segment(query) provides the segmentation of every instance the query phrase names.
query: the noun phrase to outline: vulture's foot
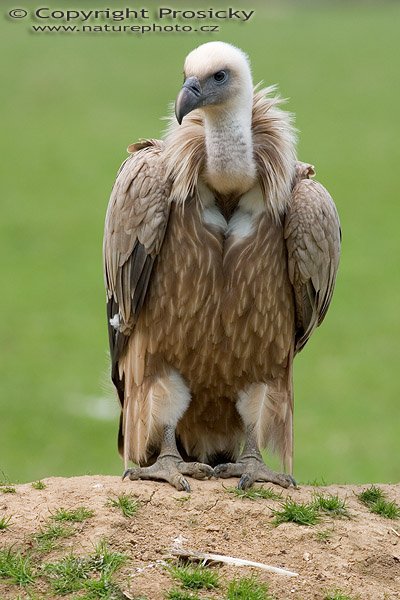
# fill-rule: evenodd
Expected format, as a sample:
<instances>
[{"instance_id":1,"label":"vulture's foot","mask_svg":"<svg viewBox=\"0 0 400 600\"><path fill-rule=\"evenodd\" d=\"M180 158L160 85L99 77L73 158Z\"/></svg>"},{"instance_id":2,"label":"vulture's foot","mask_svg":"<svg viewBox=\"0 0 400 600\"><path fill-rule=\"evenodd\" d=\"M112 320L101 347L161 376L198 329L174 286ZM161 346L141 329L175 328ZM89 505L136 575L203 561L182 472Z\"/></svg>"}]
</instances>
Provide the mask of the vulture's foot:
<instances>
[{"instance_id":1,"label":"vulture's foot","mask_svg":"<svg viewBox=\"0 0 400 600\"><path fill-rule=\"evenodd\" d=\"M199 479L206 479L211 478L214 474L213 468L208 465L197 462L184 462L180 456L166 454L168 455L161 455L154 464L148 467L138 467L127 469L123 475L124 480L127 476L131 480L137 480L142 479L167 481L178 490L189 492L191 491L190 486L184 475Z\"/></svg>"},{"instance_id":2,"label":"vulture's foot","mask_svg":"<svg viewBox=\"0 0 400 600\"><path fill-rule=\"evenodd\" d=\"M214 469L214 477L221 478L240 477L238 485L238 489L248 489L257 481L273 483L285 488L292 486L296 487L297 485L294 479L289 475L275 472L266 466L261 457L245 455L242 455L236 463L227 463L218 465Z\"/></svg>"}]
</instances>

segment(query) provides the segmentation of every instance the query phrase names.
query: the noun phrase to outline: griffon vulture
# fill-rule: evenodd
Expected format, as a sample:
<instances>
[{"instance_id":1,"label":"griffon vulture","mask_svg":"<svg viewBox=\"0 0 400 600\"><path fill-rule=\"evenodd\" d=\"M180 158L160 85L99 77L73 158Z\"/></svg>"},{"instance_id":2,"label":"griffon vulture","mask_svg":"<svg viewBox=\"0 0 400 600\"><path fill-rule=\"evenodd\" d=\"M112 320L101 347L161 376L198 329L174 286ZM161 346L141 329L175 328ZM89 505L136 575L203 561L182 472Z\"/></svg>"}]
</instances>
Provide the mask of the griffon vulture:
<instances>
[{"instance_id":1,"label":"griffon vulture","mask_svg":"<svg viewBox=\"0 0 400 600\"><path fill-rule=\"evenodd\" d=\"M248 58L242 51L224 42L210 42L197 47L187 56L184 67L184 83L175 103L176 118L172 118L164 140L146 139L127 148L131 152L118 173L107 211L104 240L104 263L112 375L121 403L119 445L128 478L166 480L180 490L190 490L187 478L240 477L239 487L246 488L256 481L271 481L284 487L295 484L292 474L293 400L292 361L325 316L332 297L340 250L340 226L334 203L322 185L311 179L313 167L296 161L295 136L290 116L281 110L273 87L254 91ZM264 464L260 451L267 447L279 453L286 473L275 473ZM139 465L128 469L129 460Z\"/></svg>"}]
</instances>

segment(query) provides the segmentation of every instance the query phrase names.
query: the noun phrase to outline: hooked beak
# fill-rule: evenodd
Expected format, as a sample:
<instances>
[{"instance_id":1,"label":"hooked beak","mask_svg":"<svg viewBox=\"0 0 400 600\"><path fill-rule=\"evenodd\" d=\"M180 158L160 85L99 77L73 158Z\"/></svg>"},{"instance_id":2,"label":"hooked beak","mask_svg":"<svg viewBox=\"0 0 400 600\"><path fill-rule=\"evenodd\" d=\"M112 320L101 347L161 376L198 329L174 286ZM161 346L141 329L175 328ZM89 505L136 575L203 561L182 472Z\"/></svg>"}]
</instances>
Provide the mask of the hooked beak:
<instances>
[{"instance_id":1,"label":"hooked beak","mask_svg":"<svg viewBox=\"0 0 400 600\"><path fill-rule=\"evenodd\" d=\"M178 123L181 124L184 117L186 115L196 108L202 105L204 99L199 81L197 77L189 77L184 83L175 103L175 113Z\"/></svg>"}]
</instances>

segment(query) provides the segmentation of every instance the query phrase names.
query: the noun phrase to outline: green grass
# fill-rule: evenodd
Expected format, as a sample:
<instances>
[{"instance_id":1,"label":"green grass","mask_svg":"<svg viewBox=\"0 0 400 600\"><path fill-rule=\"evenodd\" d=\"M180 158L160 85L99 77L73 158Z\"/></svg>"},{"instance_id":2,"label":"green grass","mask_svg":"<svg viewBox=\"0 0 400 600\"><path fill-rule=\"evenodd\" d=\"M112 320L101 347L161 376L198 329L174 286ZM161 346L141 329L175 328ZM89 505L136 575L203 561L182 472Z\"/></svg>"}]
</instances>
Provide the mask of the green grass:
<instances>
[{"instance_id":1,"label":"green grass","mask_svg":"<svg viewBox=\"0 0 400 600\"><path fill-rule=\"evenodd\" d=\"M11 482L7 474L0 468L0 487L5 486L7 486L11 484Z\"/></svg>"},{"instance_id":2,"label":"green grass","mask_svg":"<svg viewBox=\"0 0 400 600\"><path fill-rule=\"evenodd\" d=\"M63 539L71 537L75 535L75 529L69 524L82 522L94 516L94 511L88 509L84 507L79 507L72 510L61 508L56 511L50 518L52 522L48 522L42 527L41 531L34 535L34 540L38 551L43 552L49 552L57 547L59 541Z\"/></svg>"},{"instance_id":3,"label":"green grass","mask_svg":"<svg viewBox=\"0 0 400 600\"><path fill-rule=\"evenodd\" d=\"M0 580L3 579L7 583L23 586L33 584L39 575L45 579L50 587L53 594L61 596L83 591L78 597L88 600L102 599L107 600L117 600L123 596L113 578L114 573L126 562L128 557L121 553L112 551L104 539L95 546L93 554L82 556L77 556L71 552L59 560L45 563L38 567L38 556L33 554L23 554L20 550L16 551L12 548L0 550ZM36 573L32 565L36 563ZM35 550L41 550L38 546Z\"/></svg>"},{"instance_id":4,"label":"green grass","mask_svg":"<svg viewBox=\"0 0 400 600\"><path fill-rule=\"evenodd\" d=\"M166 597L167 600L201 600L199 595L196 593L189 592L185 590L181 590L177 588L173 588L167 592Z\"/></svg>"},{"instance_id":5,"label":"green grass","mask_svg":"<svg viewBox=\"0 0 400 600\"><path fill-rule=\"evenodd\" d=\"M184 503L190 500L190 495L185 496L175 497L173 499L178 502L183 504Z\"/></svg>"},{"instance_id":6,"label":"green grass","mask_svg":"<svg viewBox=\"0 0 400 600\"><path fill-rule=\"evenodd\" d=\"M307 482L307 486L308 485L315 487L323 487L328 485L325 479L323 478L316 478L312 480Z\"/></svg>"},{"instance_id":7,"label":"green grass","mask_svg":"<svg viewBox=\"0 0 400 600\"><path fill-rule=\"evenodd\" d=\"M0 486L0 491L4 494L15 494L16 492L16 488L12 486L2 486L1 488Z\"/></svg>"},{"instance_id":8,"label":"green grass","mask_svg":"<svg viewBox=\"0 0 400 600\"><path fill-rule=\"evenodd\" d=\"M400 55L399 46L400 6L398 2L369 2L362 6L351 2L308 2L306 11L301 3L254 1L255 17L247 24L222 23L219 34L90 35L32 34L27 31L29 21L1 19L0 54L7 57L2 74L1 114L7 115L2 124L0 178L2 185L0 244L2 282L0 336L3 342L0 360L0 467L16 482L30 481L52 475L65 476L92 473L120 473L122 466L116 448L119 406L110 387L104 387L108 377L106 324L100 254L104 216L110 188L128 143L142 137L158 137L165 125L160 119L180 88L185 54L199 43L215 39L230 41L243 48L251 58L255 81L277 82L300 129L299 157L316 165L318 179L330 190L338 206L343 227L343 252L334 299L325 321L295 362L295 471L297 479L304 482L322 474L327 481L345 482L397 481L400 444L397 414L400 382L396 375L400 350L400 282L395 257L400 255L398 179L400 121L398 115ZM16 3L3 0L4 13ZM33 0L24 0L23 7L35 7Z\"/></svg>"},{"instance_id":9,"label":"green grass","mask_svg":"<svg viewBox=\"0 0 400 600\"><path fill-rule=\"evenodd\" d=\"M99 599L110 600L116 600L126 597L122 595L118 586L111 580L109 576L102 574L99 579L88 579L84 584L85 593L82 600L95 600Z\"/></svg>"},{"instance_id":10,"label":"green grass","mask_svg":"<svg viewBox=\"0 0 400 600\"><path fill-rule=\"evenodd\" d=\"M104 539L96 546L94 554L89 556L78 556L71 554L56 562L44 564L43 570L47 577L54 593L64 595L79 591L84 589L84 596L78 596L90 600L100 599L111 600L118 597L119 588L113 580L112 575L127 561L127 555L111 551Z\"/></svg>"},{"instance_id":11,"label":"green grass","mask_svg":"<svg viewBox=\"0 0 400 600\"><path fill-rule=\"evenodd\" d=\"M330 591L324 596L323 600L355 600L355 598L348 595L344 593L339 590L332 590L334 591Z\"/></svg>"},{"instance_id":12,"label":"green grass","mask_svg":"<svg viewBox=\"0 0 400 600\"><path fill-rule=\"evenodd\" d=\"M36 549L41 552L49 552L56 548L60 540L69 538L75 535L75 531L72 527L59 524L47 523L41 530L40 532L34 535L34 540L36 544Z\"/></svg>"},{"instance_id":13,"label":"green grass","mask_svg":"<svg viewBox=\"0 0 400 600\"><path fill-rule=\"evenodd\" d=\"M349 518L349 513L344 500L340 499L338 495L328 495L316 494L314 498L314 503L318 510L330 516L335 517L345 517Z\"/></svg>"},{"instance_id":14,"label":"green grass","mask_svg":"<svg viewBox=\"0 0 400 600\"><path fill-rule=\"evenodd\" d=\"M338 495L326 495L319 493L315 493L312 501L308 503L297 502L289 497L283 502L281 502L281 509L272 509L274 517L272 523L276 525L287 522L292 522L301 525L306 525L311 526L317 524L321 518L321 514L327 516L337 518L350 517L345 501L340 499Z\"/></svg>"},{"instance_id":15,"label":"green grass","mask_svg":"<svg viewBox=\"0 0 400 600\"><path fill-rule=\"evenodd\" d=\"M41 490L46 489L47 486L46 485L43 481L39 480L37 481L36 481L31 484L33 488L37 490Z\"/></svg>"},{"instance_id":16,"label":"green grass","mask_svg":"<svg viewBox=\"0 0 400 600\"><path fill-rule=\"evenodd\" d=\"M393 501L387 500L386 495L381 489L373 485L361 492L358 497L361 502L368 507L370 511L385 518L392 519L396 519L400 518L400 507Z\"/></svg>"},{"instance_id":17,"label":"green grass","mask_svg":"<svg viewBox=\"0 0 400 600\"><path fill-rule=\"evenodd\" d=\"M123 493L114 498L108 498L108 504L110 507L119 509L122 513L124 517L130 518L136 513L139 507L139 501L130 494Z\"/></svg>"},{"instance_id":18,"label":"green grass","mask_svg":"<svg viewBox=\"0 0 400 600\"><path fill-rule=\"evenodd\" d=\"M244 490L240 489L236 487L230 487L226 488L229 493L241 498L253 500L266 499L277 500L282 498L282 494L273 490L272 488L256 487L252 487L248 489Z\"/></svg>"},{"instance_id":19,"label":"green grass","mask_svg":"<svg viewBox=\"0 0 400 600\"><path fill-rule=\"evenodd\" d=\"M87 560L84 558L71 554L56 562L45 564L43 568L44 572L48 578L53 592L57 594L64 595L78 591L83 588L83 584L88 578L91 570Z\"/></svg>"},{"instance_id":20,"label":"green grass","mask_svg":"<svg viewBox=\"0 0 400 600\"><path fill-rule=\"evenodd\" d=\"M186 589L196 590L203 589L216 589L219 585L219 577L217 572L209 568L196 565L186 564L188 565L173 566L169 567L169 572L175 580L179 581L182 587Z\"/></svg>"},{"instance_id":21,"label":"green grass","mask_svg":"<svg viewBox=\"0 0 400 600\"><path fill-rule=\"evenodd\" d=\"M4 530L8 529L11 525L11 516L4 516L0 518L0 530Z\"/></svg>"},{"instance_id":22,"label":"green grass","mask_svg":"<svg viewBox=\"0 0 400 600\"><path fill-rule=\"evenodd\" d=\"M267 585L259 582L254 578L250 577L244 577L230 582L228 588L226 598L228 600L273 600L273 596L269 594Z\"/></svg>"},{"instance_id":23,"label":"green grass","mask_svg":"<svg viewBox=\"0 0 400 600\"><path fill-rule=\"evenodd\" d=\"M72 510L62 508L58 509L51 517L54 521L63 522L72 522L76 523L78 522L82 522L94 516L94 511L86 508L87 507L79 507Z\"/></svg>"},{"instance_id":24,"label":"green grass","mask_svg":"<svg viewBox=\"0 0 400 600\"><path fill-rule=\"evenodd\" d=\"M374 485L373 485L361 492L358 496L359 500L364 504L368 506L375 503L380 500L382 500L385 498L385 494L381 489Z\"/></svg>"},{"instance_id":25,"label":"green grass","mask_svg":"<svg viewBox=\"0 0 400 600\"><path fill-rule=\"evenodd\" d=\"M26 586L33 583L35 580L31 559L29 555L24 555L18 550L14 550L12 547L7 549L0 549L0 579L3 579L13 584L21 586Z\"/></svg>"},{"instance_id":26,"label":"green grass","mask_svg":"<svg viewBox=\"0 0 400 600\"><path fill-rule=\"evenodd\" d=\"M292 522L301 525L311 526L317 524L320 519L318 512L318 509L314 503L308 503L294 502L291 498L287 498L281 505L281 509L271 509L274 515L273 524L275 525L279 525L286 522Z\"/></svg>"},{"instance_id":27,"label":"green grass","mask_svg":"<svg viewBox=\"0 0 400 600\"><path fill-rule=\"evenodd\" d=\"M333 532L330 530L322 530L317 532L316 532L315 536L318 541L326 543L327 542L332 538Z\"/></svg>"},{"instance_id":28,"label":"green grass","mask_svg":"<svg viewBox=\"0 0 400 600\"><path fill-rule=\"evenodd\" d=\"M111 551L105 540L102 540L96 545L94 554L92 555L90 563L93 569L105 575L111 575L123 565L127 561L127 556L124 554Z\"/></svg>"},{"instance_id":29,"label":"green grass","mask_svg":"<svg viewBox=\"0 0 400 600\"><path fill-rule=\"evenodd\" d=\"M390 519L400 519L400 507L393 501L388 501L384 499L380 499L371 505L370 508L371 512L378 514L383 517Z\"/></svg>"}]
</instances>

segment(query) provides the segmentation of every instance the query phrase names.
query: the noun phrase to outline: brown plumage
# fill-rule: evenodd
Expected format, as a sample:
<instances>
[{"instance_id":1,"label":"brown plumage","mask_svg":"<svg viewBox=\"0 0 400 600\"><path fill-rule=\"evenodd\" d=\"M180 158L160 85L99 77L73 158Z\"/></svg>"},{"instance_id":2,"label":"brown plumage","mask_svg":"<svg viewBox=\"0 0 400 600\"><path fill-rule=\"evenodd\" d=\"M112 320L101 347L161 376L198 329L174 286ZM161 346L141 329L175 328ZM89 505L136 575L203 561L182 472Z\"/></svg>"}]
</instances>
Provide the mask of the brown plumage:
<instances>
[{"instance_id":1,"label":"brown plumage","mask_svg":"<svg viewBox=\"0 0 400 600\"><path fill-rule=\"evenodd\" d=\"M271 96L273 88L252 93L249 67L245 55L231 46L216 42L202 45L188 56L185 66L186 82L176 105L179 126L173 117L165 141L149 140L128 147L132 154L122 165L113 190L106 217L104 251L112 373L121 404L119 447L126 464L131 460L141 466L127 471L131 478L164 478L180 489L189 489L183 474L199 477L240 475L242 488L259 479L289 485L293 480L261 466L260 449L268 447L279 452L287 472L292 473L293 359L325 316L333 291L340 250L340 227L334 203L322 185L308 178L314 174L313 167L296 161L291 117L278 107L279 99Z\"/></svg>"}]
</instances>

